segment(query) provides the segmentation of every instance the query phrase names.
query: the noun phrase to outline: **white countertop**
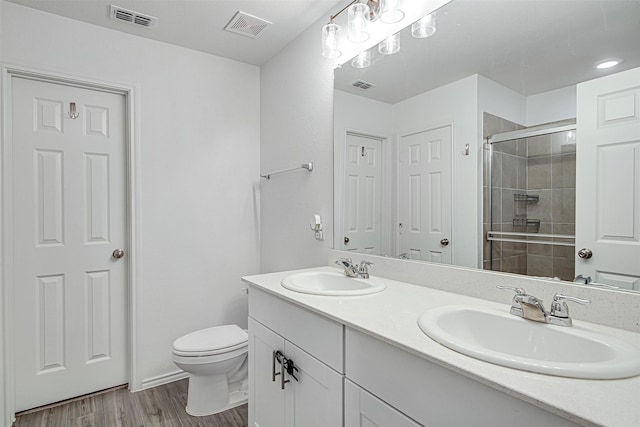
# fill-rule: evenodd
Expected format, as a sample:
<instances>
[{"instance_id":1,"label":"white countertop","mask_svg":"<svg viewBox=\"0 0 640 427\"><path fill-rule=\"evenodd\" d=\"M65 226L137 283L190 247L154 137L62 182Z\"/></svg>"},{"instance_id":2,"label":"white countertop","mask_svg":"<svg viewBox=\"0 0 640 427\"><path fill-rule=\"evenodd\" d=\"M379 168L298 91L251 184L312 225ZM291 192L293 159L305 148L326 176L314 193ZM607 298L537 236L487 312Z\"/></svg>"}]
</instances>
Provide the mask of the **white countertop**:
<instances>
[{"instance_id":1,"label":"white countertop","mask_svg":"<svg viewBox=\"0 0 640 427\"><path fill-rule=\"evenodd\" d=\"M465 304L508 311L510 306L480 299L386 279L387 289L377 294L346 297L309 295L288 290L279 284L286 275L304 271L341 271L332 267L320 267L311 269L281 272L243 277L244 281L253 286L400 348L486 385L583 425L595 425L629 427L640 427L640 376L616 380L589 380L557 377L516 370L474 359L451 350L430 339L418 327L417 318L425 310L439 306ZM640 348L640 334L575 320L573 328L584 328L616 336Z\"/></svg>"}]
</instances>

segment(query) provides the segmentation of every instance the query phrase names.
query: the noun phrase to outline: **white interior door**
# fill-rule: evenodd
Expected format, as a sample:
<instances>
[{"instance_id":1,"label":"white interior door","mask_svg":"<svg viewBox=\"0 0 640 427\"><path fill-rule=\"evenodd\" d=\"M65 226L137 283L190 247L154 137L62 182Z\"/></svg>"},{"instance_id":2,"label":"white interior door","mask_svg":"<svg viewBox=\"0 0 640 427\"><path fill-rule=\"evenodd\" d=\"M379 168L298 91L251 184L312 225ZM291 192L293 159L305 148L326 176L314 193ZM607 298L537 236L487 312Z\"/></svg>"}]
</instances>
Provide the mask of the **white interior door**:
<instances>
[{"instance_id":1,"label":"white interior door","mask_svg":"<svg viewBox=\"0 0 640 427\"><path fill-rule=\"evenodd\" d=\"M452 138L450 125L440 128L401 136L399 146L398 187L398 252L410 254L411 258L440 263L450 264L452 260L452 244L451 240L452 214Z\"/></svg>"},{"instance_id":2,"label":"white interior door","mask_svg":"<svg viewBox=\"0 0 640 427\"><path fill-rule=\"evenodd\" d=\"M640 290L640 67L580 84L577 89L577 155L576 186L576 250L587 249L593 253L589 259L576 256L575 267L576 274L590 275L595 282L609 284L629 289Z\"/></svg>"},{"instance_id":3,"label":"white interior door","mask_svg":"<svg viewBox=\"0 0 640 427\"><path fill-rule=\"evenodd\" d=\"M360 253L381 254L382 230L381 226L382 172L382 139L348 133L346 137L343 212L343 235L340 242L340 249Z\"/></svg>"},{"instance_id":4,"label":"white interior door","mask_svg":"<svg viewBox=\"0 0 640 427\"><path fill-rule=\"evenodd\" d=\"M19 411L99 390L127 382L127 257L117 259L112 255L115 249L127 250L125 134L125 99L122 95L20 78L12 78L13 225L15 361L15 410ZM72 102L76 104L77 118L69 117Z\"/></svg>"}]
</instances>

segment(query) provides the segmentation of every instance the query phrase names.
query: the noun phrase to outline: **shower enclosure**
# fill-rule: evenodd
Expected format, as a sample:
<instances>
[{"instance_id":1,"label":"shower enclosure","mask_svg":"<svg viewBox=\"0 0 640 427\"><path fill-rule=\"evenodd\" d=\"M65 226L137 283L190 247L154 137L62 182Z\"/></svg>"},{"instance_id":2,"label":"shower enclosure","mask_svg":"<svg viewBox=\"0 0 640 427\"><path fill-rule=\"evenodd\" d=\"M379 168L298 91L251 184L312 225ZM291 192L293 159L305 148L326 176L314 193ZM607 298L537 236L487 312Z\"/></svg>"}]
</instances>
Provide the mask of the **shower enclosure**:
<instances>
[{"instance_id":1,"label":"shower enclosure","mask_svg":"<svg viewBox=\"0 0 640 427\"><path fill-rule=\"evenodd\" d=\"M498 117L485 114L484 177L484 234L483 269L544 277L554 277L570 281L574 280L575 226L575 122L562 122L530 128L518 129L519 126ZM505 132L487 134L491 129L510 130Z\"/></svg>"}]
</instances>

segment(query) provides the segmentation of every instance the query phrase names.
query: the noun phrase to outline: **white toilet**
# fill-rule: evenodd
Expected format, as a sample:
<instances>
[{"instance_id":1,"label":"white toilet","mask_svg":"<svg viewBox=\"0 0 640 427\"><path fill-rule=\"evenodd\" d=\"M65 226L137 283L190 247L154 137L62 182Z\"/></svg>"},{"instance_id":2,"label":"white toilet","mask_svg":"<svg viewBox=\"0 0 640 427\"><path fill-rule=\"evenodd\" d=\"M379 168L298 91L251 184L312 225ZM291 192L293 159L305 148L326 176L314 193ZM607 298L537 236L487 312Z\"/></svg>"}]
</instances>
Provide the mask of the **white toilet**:
<instances>
[{"instance_id":1,"label":"white toilet","mask_svg":"<svg viewBox=\"0 0 640 427\"><path fill-rule=\"evenodd\" d=\"M247 374L248 336L246 331L235 325L226 325L199 330L185 335L175 340L173 344L173 361L181 369L190 374L186 412L194 416L202 416L214 414L246 403L248 394L247 387Z\"/></svg>"}]
</instances>

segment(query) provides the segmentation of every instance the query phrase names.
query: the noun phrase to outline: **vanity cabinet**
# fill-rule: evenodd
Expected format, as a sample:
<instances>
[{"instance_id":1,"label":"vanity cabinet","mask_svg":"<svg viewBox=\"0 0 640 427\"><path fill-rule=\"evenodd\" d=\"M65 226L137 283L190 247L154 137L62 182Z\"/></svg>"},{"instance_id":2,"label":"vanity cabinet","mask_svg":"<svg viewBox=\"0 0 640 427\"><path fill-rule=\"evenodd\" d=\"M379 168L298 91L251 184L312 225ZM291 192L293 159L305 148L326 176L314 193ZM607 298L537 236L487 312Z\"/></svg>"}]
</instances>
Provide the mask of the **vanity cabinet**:
<instances>
[{"instance_id":1,"label":"vanity cabinet","mask_svg":"<svg viewBox=\"0 0 640 427\"><path fill-rule=\"evenodd\" d=\"M249 344L249 427L334 427L342 425L343 407L343 377L342 372L343 329L341 325L255 289L250 289ZM297 370L292 375L282 370L283 357L293 362Z\"/></svg>"},{"instance_id":2,"label":"vanity cabinet","mask_svg":"<svg viewBox=\"0 0 640 427\"><path fill-rule=\"evenodd\" d=\"M344 397L345 412L344 427L421 427L421 426L392 407L356 385L349 380L345 380Z\"/></svg>"},{"instance_id":3,"label":"vanity cabinet","mask_svg":"<svg viewBox=\"0 0 640 427\"><path fill-rule=\"evenodd\" d=\"M543 425L558 427L574 427L578 425L521 399L482 383L480 379L472 379L361 331L347 326L252 286L249 293L249 427L378 427L462 426L467 425L537 427ZM295 363L297 381L287 373L282 374L280 362L274 360L274 352L278 352ZM282 390L282 377L288 381Z\"/></svg>"},{"instance_id":4,"label":"vanity cabinet","mask_svg":"<svg viewBox=\"0 0 640 427\"><path fill-rule=\"evenodd\" d=\"M356 330L345 328L345 374L347 378L421 425L428 426L480 426L509 427L513 426L524 427L552 426L557 427L576 427L577 424L457 373ZM404 424L385 423L373 424L382 427L393 427Z\"/></svg>"}]
</instances>

